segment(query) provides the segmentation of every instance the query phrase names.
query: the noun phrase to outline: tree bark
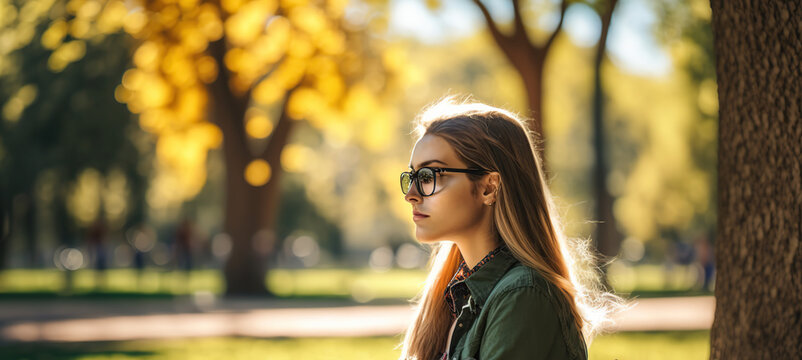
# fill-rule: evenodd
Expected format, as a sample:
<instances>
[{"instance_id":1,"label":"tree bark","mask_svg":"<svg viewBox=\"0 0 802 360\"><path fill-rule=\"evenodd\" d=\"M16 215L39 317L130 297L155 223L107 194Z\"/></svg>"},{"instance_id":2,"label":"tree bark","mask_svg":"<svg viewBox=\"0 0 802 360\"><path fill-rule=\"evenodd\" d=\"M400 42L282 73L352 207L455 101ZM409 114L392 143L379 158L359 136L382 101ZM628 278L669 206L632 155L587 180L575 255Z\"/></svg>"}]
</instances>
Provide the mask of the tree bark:
<instances>
[{"instance_id":1,"label":"tree bark","mask_svg":"<svg viewBox=\"0 0 802 360\"><path fill-rule=\"evenodd\" d=\"M720 109L719 141L718 214L716 309L711 335L711 359L802 359L802 248L799 241L802 236L802 92L802 5L795 1L739 0L712 0L711 5Z\"/></svg>"},{"instance_id":2,"label":"tree bark","mask_svg":"<svg viewBox=\"0 0 802 360\"><path fill-rule=\"evenodd\" d=\"M605 57L608 31L611 23L613 13L617 4L617 0L606 1L606 7L600 15L602 25L599 42L594 61L594 80L592 121L595 164L593 170L593 185L596 197L596 218L599 222L596 227L594 237L597 250L606 257L614 257L619 253L621 235L617 230L613 209L613 198L607 187L607 177L609 173L609 167L607 163L606 136L604 124L604 110L605 98L602 86L603 83L601 65ZM606 268L601 267L606 272Z\"/></svg>"}]
</instances>

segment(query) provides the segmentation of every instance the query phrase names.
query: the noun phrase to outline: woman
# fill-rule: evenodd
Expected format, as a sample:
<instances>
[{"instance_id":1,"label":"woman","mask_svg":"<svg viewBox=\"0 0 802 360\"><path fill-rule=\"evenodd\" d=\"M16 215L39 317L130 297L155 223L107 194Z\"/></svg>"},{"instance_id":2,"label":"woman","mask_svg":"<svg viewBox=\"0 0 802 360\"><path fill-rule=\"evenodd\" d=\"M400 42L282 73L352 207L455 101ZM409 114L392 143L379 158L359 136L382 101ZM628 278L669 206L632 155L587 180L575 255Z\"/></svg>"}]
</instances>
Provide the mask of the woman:
<instances>
[{"instance_id":1,"label":"woman","mask_svg":"<svg viewBox=\"0 0 802 360\"><path fill-rule=\"evenodd\" d=\"M535 148L534 139L525 122L508 111L476 103L457 103L450 97L424 111L417 119L418 140L412 152L410 170L401 174L402 191L412 207L417 240L435 246L429 264L431 270L421 294L417 298L417 315L407 330L403 345L402 358L425 360L454 359L587 359L587 344L612 309L620 305L620 298L602 291L586 241L568 242L563 235Z\"/></svg>"}]
</instances>

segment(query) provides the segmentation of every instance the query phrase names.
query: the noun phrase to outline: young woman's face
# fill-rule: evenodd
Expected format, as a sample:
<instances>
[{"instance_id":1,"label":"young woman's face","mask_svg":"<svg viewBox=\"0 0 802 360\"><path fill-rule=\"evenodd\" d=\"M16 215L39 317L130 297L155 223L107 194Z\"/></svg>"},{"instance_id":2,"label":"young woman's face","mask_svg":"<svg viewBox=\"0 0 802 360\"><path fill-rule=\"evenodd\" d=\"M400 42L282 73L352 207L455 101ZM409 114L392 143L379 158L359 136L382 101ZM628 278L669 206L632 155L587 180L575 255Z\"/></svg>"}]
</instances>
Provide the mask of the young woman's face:
<instances>
[{"instance_id":1,"label":"young woman's face","mask_svg":"<svg viewBox=\"0 0 802 360\"><path fill-rule=\"evenodd\" d=\"M467 237L479 230L484 209L484 205L480 196L472 194L473 183L468 179L468 174L449 172L437 174L436 187L431 195L422 197L413 183L405 198L412 206L411 216L416 224L416 238L421 242L429 242L445 240L453 241ZM465 169L466 165L461 161L449 143L441 137L434 135L424 135L416 144L412 152L409 171L415 171L423 167L441 167ZM427 216L412 215L418 212Z\"/></svg>"}]
</instances>

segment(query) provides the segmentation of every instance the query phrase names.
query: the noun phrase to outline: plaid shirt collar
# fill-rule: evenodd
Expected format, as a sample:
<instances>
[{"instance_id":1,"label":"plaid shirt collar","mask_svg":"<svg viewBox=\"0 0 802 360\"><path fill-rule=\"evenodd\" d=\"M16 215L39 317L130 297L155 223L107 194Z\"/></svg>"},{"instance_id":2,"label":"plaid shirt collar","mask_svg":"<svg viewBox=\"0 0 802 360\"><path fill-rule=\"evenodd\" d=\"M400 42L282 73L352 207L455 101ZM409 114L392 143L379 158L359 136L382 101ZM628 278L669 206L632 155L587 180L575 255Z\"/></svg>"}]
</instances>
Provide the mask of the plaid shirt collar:
<instances>
[{"instance_id":1,"label":"plaid shirt collar","mask_svg":"<svg viewBox=\"0 0 802 360\"><path fill-rule=\"evenodd\" d=\"M463 303L471 293L468 286L465 284L465 280L496 258L500 253L508 251L507 246L502 244L484 256L473 268L469 269L464 259L460 263L457 270L451 280L446 287L444 294L445 300L451 312L453 318L457 318L459 308L458 304Z\"/></svg>"}]
</instances>

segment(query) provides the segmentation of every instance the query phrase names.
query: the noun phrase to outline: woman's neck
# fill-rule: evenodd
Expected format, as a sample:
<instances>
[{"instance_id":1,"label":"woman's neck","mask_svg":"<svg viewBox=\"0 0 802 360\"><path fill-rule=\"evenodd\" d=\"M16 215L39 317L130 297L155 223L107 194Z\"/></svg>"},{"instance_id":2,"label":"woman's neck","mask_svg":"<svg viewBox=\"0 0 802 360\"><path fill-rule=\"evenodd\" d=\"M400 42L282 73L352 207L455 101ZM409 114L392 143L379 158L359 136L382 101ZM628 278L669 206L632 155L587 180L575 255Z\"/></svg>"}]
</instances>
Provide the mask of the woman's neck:
<instances>
[{"instance_id":1,"label":"woman's neck","mask_svg":"<svg viewBox=\"0 0 802 360\"><path fill-rule=\"evenodd\" d=\"M457 245L464 260L470 270L480 262L482 258L500 245L499 240L494 236L489 236L483 239L477 239L477 241L466 241L458 242Z\"/></svg>"}]
</instances>

